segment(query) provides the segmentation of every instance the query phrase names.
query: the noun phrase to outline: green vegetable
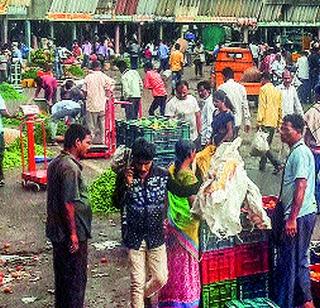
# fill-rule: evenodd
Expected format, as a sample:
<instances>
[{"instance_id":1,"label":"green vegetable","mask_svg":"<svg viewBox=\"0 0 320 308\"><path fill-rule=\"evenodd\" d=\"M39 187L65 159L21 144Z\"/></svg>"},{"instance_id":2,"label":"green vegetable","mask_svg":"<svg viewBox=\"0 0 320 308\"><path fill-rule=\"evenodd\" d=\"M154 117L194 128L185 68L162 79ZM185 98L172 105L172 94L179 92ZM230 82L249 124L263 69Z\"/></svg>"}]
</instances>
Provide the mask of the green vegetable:
<instances>
[{"instance_id":1,"label":"green vegetable","mask_svg":"<svg viewBox=\"0 0 320 308\"><path fill-rule=\"evenodd\" d=\"M32 51L30 56L31 58L31 63L33 66L37 66L41 68L45 68L47 65L52 63L54 58L53 53L53 51L49 50L41 49L37 49L39 50Z\"/></svg>"},{"instance_id":2,"label":"green vegetable","mask_svg":"<svg viewBox=\"0 0 320 308\"><path fill-rule=\"evenodd\" d=\"M21 154L21 148L20 139L18 139L14 142L5 150L4 155L3 166L4 170L8 170L22 165ZM29 163L28 162L27 155L28 151L27 144L27 139L25 136L24 141L24 150L25 164ZM35 145L35 149L36 155L43 155L44 151L43 147L39 145ZM53 156L53 152L47 149L47 157Z\"/></svg>"},{"instance_id":3,"label":"green vegetable","mask_svg":"<svg viewBox=\"0 0 320 308\"><path fill-rule=\"evenodd\" d=\"M35 79L37 78L37 74L39 70L35 68L31 68L33 69L26 70L26 71L22 73L22 75L21 79Z\"/></svg>"},{"instance_id":4,"label":"green vegetable","mask_svg":"<svg viewBox=\"0 0 320 308\"><path fill-rule=\"evenodd\" d=\"M115 188L116 174L109 167L105 172L92 182L88 188L89 198L89 202L91 206L94 213L112 213L119 211L113 205L112 200L112 196Z\"/></svg>"},{"instance_id":5,"label":"green vegetable","mask_svg":"<svg viewBox=\"0 0 320 308\"><path fill-rule=\"evenodd\" d=\"M1 83L0 86L0 94L5 101L20 101L22 102L27 100L27 98L26 96L21 94L17 91L15 89L13 86L7 83Z\"/></svg>"},{"instance_id":6,"label":"green vegetable","mask_svg":"<svg viewBox=\"0 0 320 308\"><path fill-rule=\"evenodd\" d=\"M85 76L85 71L79 66L75 65L71 65L71 66L67 68L67 72L68 72L75 77L77 77L81 78Z\"/></svg>"}]
</instances>

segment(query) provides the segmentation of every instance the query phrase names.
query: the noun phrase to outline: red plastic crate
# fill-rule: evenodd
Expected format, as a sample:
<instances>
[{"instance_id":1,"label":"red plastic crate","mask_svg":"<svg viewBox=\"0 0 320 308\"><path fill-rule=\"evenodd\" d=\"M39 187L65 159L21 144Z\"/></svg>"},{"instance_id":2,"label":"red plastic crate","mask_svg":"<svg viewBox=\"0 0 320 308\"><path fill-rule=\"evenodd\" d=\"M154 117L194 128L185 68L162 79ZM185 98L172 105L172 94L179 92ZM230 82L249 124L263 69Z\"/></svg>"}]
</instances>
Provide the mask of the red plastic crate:
<instances>
[{"instance_id":1,"label":"red plastic crate","mask_svg":"<svg viewBox=\"0 0 320 308\"><path fill-rule=\"evenodd\" d=\"M224 249L207 252L202 255L202 259L200 264L202 279L202 284L205 285L225 280L231 280L236 278L235 269L235 248L228 248Z\"/></svg>"},{"instance_id":2,"label":"red plastic crate","mask_svg":"<svg viewBox=\"0 0 320 308\"><path fill-rule=\"evenodd\" d=\"M254 243L241 245L236 247L236 261L235 263L236 277L240 277L252 275L260 273L264 273L269 271L269 246L268 242L263 242L259 243Z\"/></svg>"},{"instance_id":3,"label":"red plastic crate","mask_svg":"<svg viewBox=\"0 0 320 308\"><path fill-rule=\"evenodd\" d=\"M311 273L311 287L313 296L315 301L320 302L320 279L317 277L316 277ZM316 273L320 273L320 263L318 263L309 266L311 272L315 272Z\"/></svg>"}]
</instances>

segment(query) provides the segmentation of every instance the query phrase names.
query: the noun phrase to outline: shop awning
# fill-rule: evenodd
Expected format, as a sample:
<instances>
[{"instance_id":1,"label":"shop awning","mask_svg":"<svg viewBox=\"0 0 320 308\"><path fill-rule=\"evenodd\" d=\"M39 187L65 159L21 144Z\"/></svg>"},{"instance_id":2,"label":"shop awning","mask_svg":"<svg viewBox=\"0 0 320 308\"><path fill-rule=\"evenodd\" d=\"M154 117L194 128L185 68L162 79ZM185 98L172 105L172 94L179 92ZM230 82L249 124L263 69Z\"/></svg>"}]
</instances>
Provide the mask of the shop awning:
<instances>
[{"instance_id":1,"label":"shop awning","mask_svg":"<svg viewBox=\"0 0 320 308\"><path fill-rule=\"evenodd\" d=\"M48 14L48 19L56 21L78 21L91 20L94 13L95 13L97 6L99 0L53 0L50 8Z\"/></svg>"},{"instance_id":2,"label":"shop awning","mask_svg":"<svg viewBox=\"0 0 320 308\"><path fill-rule=\"evenodd\" d=\"M320 22L319 18L320 10L320 5L304 5L302 6L294 6L290 7L286 15L286 19L285 21L297 24L298 23L302 22L303 23L315 24Z\"/></svg>"}]
</instances>

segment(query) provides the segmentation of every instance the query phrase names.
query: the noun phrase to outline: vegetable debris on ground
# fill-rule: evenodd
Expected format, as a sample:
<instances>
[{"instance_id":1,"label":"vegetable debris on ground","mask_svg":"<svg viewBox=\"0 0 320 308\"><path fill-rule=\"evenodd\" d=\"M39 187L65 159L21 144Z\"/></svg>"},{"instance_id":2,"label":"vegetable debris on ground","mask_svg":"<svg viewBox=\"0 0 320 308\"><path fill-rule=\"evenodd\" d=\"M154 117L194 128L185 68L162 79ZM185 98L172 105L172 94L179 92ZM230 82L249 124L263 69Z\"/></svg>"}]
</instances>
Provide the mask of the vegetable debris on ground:
<instances>
[{"instance_id":1,"label":"vegetable debris on ground","mask_svg":"<svg viewBox=\"0 0 320 308\"><path fill-rule=\"evenodd\" d=\"M107 213L105 214L113 213L119 211L113 206L112 197L115 188L116 174L111 168L109 168L103 173L89 185L88 189L89 197L89 202L91 206L94 213Z\"/></svg>"}]
</instances>

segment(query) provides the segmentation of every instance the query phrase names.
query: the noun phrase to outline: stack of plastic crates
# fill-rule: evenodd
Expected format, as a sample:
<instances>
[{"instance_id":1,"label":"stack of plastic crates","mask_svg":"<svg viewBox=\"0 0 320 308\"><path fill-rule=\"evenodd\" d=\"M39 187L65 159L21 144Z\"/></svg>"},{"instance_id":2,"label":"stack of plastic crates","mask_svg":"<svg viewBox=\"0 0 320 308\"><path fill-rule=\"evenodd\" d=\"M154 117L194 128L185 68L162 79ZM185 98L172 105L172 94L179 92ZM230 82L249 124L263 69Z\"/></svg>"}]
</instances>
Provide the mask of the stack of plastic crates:
<instances>
[{"instance_id":1,"label":"stack of plastic crates","mask_svg":"<svg viewBox=\"0 0 320 308\"><path fill-rule=\"evenodd\" d=\"M259 298L268 298L270 294L269 271L270 265L269 232L255 229L251 230L253 226L243 218L243 225L251 226L251 229L244 228L242 232L237 236L221 240L211 233L206 223L201 223L200 238L201 261L200 265L202 282L202 303L204 308L219 308L226 307L227 303L236 300L244 301L245 300Z\"/></svg>"},{"instance_id":2,"label":"stack of plastic crates","mask_svg":"<svg viewBox=\"0 0 320 308\"><path fill-rule=\"evenodd\" d=\"M117 146L122 145L129 147L131 147L133 143L137 138L142 137L156 146L156 152L155 163L161 166L166 167L174 161L175 154L175 144L179 139L190 140L190 127L188 123L172 119L168 119L163 117L151 117L147 119L134 120L128 121L120 120L116 122L117 142Z\"/></svg>"}]
</instances>

